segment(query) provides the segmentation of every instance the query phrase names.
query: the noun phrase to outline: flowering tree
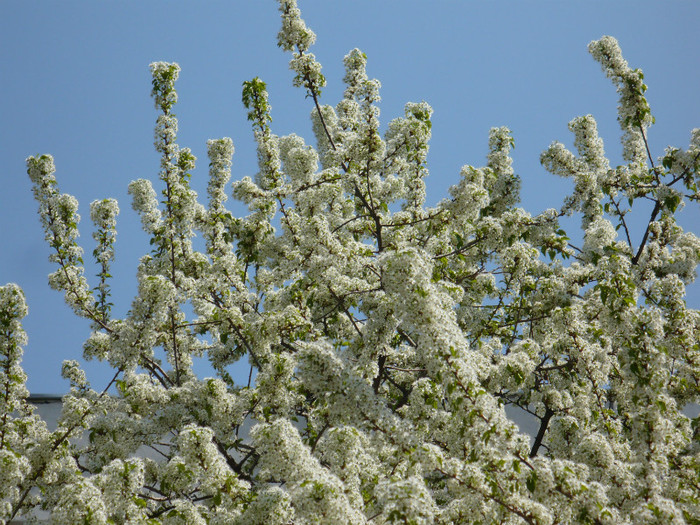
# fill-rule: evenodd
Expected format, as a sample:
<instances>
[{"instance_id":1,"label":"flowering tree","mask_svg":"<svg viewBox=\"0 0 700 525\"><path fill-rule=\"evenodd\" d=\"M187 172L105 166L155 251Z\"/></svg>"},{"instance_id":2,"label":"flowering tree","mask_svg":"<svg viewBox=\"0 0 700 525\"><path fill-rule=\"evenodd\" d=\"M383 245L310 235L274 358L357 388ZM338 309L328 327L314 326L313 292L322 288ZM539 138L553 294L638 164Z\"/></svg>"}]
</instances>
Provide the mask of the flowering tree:
<instances>
[{"instance_id":1,"label":"flowering tree","mask_svg":"<svg viewBox=\"0 0 700 525\"><path fill-rule=\"evenodd\" d=\"M248 206L248 216L236 218L225 207L234 144L227 138L209 141L208 203L202 205L188 183L196 158L176 143L177 64L151 64L157 118L155 146L161 157L159 194L148 180L133 181L128 188L153 248L138 265L138 292L125 319L111 316L110 273L118 207L111 198L91 204L99 282L92 289L84 276L76 200L58 190L51 156L30 157L26 163L56 271L48 278L77 315L90 319L93 332L84 345L85 358L108 361L116 374L101 392L91 387L77 362L65 362L62 373L71 384L56 431L50 431L28 406L20 360L25 337L20 324L26 308L21 290L12 284L0 288L0 523L42 508L51 512L52 523L238 523L242 524L469 523L700 523L700 448L697 426L681 409L700 400L700 312L685 308L685 285L693 281L700 254L700 240L677 225L674 216L686 200L699 200L700 130L693 130L689 149L670 148L658 159L649 150L645 134L652 121L641 70L629 68L611 36L591 43L588 49L619 90L624 166L610 167L591 115L572 120L576 153L555 142L540 157L546 170L573 179L576 187L560 207L533 217L518 206L519 182L510 165L513 140L507 127L491 130L486 167L465 166L449 197L431 209L424 204L431 107L413 102L379 134L379 82L365 75L366 56L356 48L345 57L345 95L335 108L320 103L325 79L310 48L316 36L304 23L294 0L279 0L282 19L278 45L292 54L290 66L311 101L315 148L296 135L274 135L265 84L257 78L243 84L243 98L258 146L259 174L233 183L233 196ZM534 437L523 434L505 414L506 406L529 413L540 424ZM580 215L583 245L575 247L557 222L564 215ZM644 200L654 205L639 239L634 237L629 218ZM233 380L227 367L243 358L250 362L251 378L244 387ZM197 379L191 365L197 356L207 356L217 376ZM196 233L204 239L202 252L192 243Z\"/></svg>"}]
</instances>

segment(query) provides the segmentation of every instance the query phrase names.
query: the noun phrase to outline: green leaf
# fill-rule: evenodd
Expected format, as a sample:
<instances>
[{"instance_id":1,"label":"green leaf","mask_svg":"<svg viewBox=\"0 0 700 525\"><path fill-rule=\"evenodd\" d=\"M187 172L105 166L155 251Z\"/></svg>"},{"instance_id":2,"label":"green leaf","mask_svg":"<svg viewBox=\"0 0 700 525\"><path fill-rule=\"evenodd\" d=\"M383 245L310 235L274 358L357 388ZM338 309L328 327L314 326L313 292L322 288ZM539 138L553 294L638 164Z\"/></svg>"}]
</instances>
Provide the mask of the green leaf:
<instances>
[{"instance_id":1,"label":"green leaf","mask_svg":"<svg viewBox=\"0 0 700 525\"><path fill-rule=\"evenodd\" d=\"M537 472L533 470L526 482L526 485L529 491L533 493L535 492L536 485L537 479Z\"/></svg>"}]
</instances>

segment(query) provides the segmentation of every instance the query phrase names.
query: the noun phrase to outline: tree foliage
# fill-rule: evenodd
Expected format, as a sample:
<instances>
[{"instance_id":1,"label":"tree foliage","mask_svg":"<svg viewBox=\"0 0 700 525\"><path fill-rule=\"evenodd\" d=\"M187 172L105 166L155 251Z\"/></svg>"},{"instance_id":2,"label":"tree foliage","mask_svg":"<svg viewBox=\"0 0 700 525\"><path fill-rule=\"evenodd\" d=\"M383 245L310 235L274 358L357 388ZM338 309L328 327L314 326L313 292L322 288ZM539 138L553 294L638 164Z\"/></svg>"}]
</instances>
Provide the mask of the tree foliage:
<instances>
[{"instance_id":1,"label":"tree foliage","mask_svg":"<svg viewBox=\"0 0 700 525\"><path fill-rule=\"evenodd\" d=\"M91 203L99 283L92 289L84 275L77 200L59 191L50 155L26 159L55 271L48 280L77 314L92 321L92 334L84 345L85 358L107 361L116 371L110 385L94 390L77 362L64 362L63 374L71 383L56 430L50 432L29 406L20 362L25 336L20 323L27 310L21 290L12 284L0 288L0 522L40 509L50 510L52 523L259 523L263 524L438 523L698 523L700 490L699 420L684 416L683 407L700 401L700 312L685 307L685 286L693 281L700 254L700 240L675 222L678 209L699 199L700 129L693 130L688 149L669 148L657 159L649 149L645 133L653 122L641 70L630 68L611 36L591 43L588 49L618 90L624 164L611 167L591 115L571 120L575 152L555 141L540 157L545 169L574 181L574 189L560 207L533 216L518 206L520 180L511 167L512 136L507 128L491 129L486 167L465 166L449 196L432 208L425 205L425 178L432 109L425 103L412 103L380 133L379 82L366 76L366 56L355 48L345 58L345 94L334 108L320 102L325 79L311 49L315 39L293 0L279 0L282 22L278 45L290 54L295 83L310 98L315 147L297 135L275 136L265 82L256 78L244 84L242 94L258 147L259 173L233 183L233 197L248 206L248 216L236 218L225 206L234 147L230 138L209 141L208 201L202 205L188 183L197 159L177 143L176 90L179 66L160 62L151 65L157 119L154 144L161 157L158 187L143 179L131 182L129 192L153 248L138 264L138 292L125 318L113 318L109 292L118 206L111 198ZM522 434L505 409L526 411L539 425L535 436ZM583 245L574 247L558 219L580 216ZM637 240L629 222L643 201L653 205ZM236 384L229 367L243 358L251 363L248 385ZM206 356L217 377L200 379L192 371L193 358Z\"/></svg>"}]
</instances>

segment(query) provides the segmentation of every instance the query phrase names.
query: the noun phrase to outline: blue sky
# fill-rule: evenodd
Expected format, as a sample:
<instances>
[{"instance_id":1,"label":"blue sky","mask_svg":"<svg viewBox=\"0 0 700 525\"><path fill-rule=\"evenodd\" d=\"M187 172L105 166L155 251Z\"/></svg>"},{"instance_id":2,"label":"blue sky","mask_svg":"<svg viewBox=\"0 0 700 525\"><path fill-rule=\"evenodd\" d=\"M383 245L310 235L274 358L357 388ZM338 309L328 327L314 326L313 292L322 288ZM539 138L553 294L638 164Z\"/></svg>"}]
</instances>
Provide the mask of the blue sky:
<instances>
[{"instance_id":1,"label":"blue sky","mask_svg":"<svg viewBox=\"0 0 700 525\"><path fill-rule=\"evenodd\" d=\"M152 147L155 112L150 96L149 62L161 60L178 62L182 68L178 88L179 145L190 147L200 160L192 184L204 195L207 175L206 139L231 136L236 147L233 169L234 179L256 173L256 153L239 95L242 82L258 75L268 83L275 134L299 133L313 143L308 116L312 106L301 90L292 87L287 55L275 46L279 22L275 1L65 1L3 0L0 4L0 205L0 284L15 282L24 288L31 309L24 325L30 337L23 361L33 393L62 393L68 387L59 374L62 360L80 358L89 323L74 318L59 293L49 290L46 275L52 271L24 163L26 156L50 152L55 158L60 189L79 198L83 218L81 239L88 255L92 250L88 203L97 198L114 197L120 201L115 278L115 312L124 315L135 290L135 269L139 257L150 250L125 190L132 179L157 177L158 158ZM534 213L560 204L571 185L546 173L539 164L539 155L554 139L572 145L567 123L577 115L594 114L613 165L621 161L614 89L587 51L587 43L606 34L617 37L631 66L644 69L650 105L657 121L649 136L653 154L661 155L667 144L686 148L691 128L700 127L700 59L700 3L692 1L515 1L471 2L467 1L369 0L339 1L299 0L304 18L319 38L313 50L323 65L328 84L322 102L335 105L342 93L342 57L356 46L368 55L368 73L383 82L381 109L384 124L402 113L405 102L425 100L435 109L429 165L428 200L435 204L458 179L460 166L484 164L489 127L507 125L515 137L514 166L523 179L523 207ZM107 367L91 362L86 368L95 388L101 388L111 376ZM682 224L699 231L700 216L696 207L682 212ZM700 308L700 292L697 286L690 289L689 304ZM238 377L244 382L248 368L241 366Z\"/></svg>"}]
</instances>

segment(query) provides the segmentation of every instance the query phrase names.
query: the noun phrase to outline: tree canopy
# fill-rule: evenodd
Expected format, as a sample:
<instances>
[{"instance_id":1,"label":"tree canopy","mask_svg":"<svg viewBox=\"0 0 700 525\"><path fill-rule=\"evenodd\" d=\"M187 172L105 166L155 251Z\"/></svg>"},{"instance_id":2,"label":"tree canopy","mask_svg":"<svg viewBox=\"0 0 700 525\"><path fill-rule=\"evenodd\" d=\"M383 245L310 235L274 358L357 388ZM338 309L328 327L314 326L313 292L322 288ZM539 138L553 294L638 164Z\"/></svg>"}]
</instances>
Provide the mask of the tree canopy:
<instances>
[{"instance_id":1,"label":"tree canopy","mask_svg":"<svg viewBox=\"0 0 700 525\"><path fill-rule=\"evenodd\" d=\"M431 208L424 203L432 109L426 102L412 103L381 132L378 107L380 83L366 74L367 57L357 48L346 54L345 94L335 107L321 103L326 80L311 49L315 39L293 0L280 0L279 47L291 54L290 67L311 108L315 147L298 135L276 136L265 83L257 77L243 84L242 96L258 147L259 173L233 183L233 197L248 206L248 216L236 217L226 207L234 146L230 137L208 141L209 182L205 204L188 184L197 159L177 142L177 63L151 63L152 93L156 108L155 147L161 156L157 187L144 178L130 182L129 193L152 247L138 262L138 293L124 319L112 316L110 273L119 207L112 198L90 204L98 282L85 278L76 198L60 192L51 155L29 157L26 163L55 270L48 279L76 314L91 321L92 333L84 345L84 358L107 361L115 371L111 383L94 389L77 361L64 362L63 374L71 383L56 430L49 430L28 403L21 357L26 338L20 323L28 310L20 288L10 283L0 289L0 522L48 509L53 523L259 523L263 524L434 523L699 523L700 465L699 419L686 416L683 409L700 401L700 313L685 306L685 287L696 278L700 239L679 226L674 216L686 203L697 205L700 162L700 129L692 130L688 147L651 152L646 133L653 122L642 71L628 66L615 39L606 35L588 47L617 90L624 165L611 166L591 115L571 120L575 152L554 141L540 159L550 173L574 180L574 190L556 207L534 216L519 207L520 179L512 167L513 137L506 127L491 129L485 167L465 166L449 196ZM539 427L534 436L522 433L505 411L528 414ZM228 368L240 359L249 361L251 374L246 385L236 384ZM199 379L192 369L193 358L207 357L217 377ZM580 233L568 235L558 222L564 216L580 217ZM631 220L644 221L637 239Z\"/></svg>"}]
</instances>

